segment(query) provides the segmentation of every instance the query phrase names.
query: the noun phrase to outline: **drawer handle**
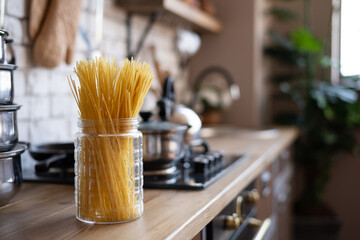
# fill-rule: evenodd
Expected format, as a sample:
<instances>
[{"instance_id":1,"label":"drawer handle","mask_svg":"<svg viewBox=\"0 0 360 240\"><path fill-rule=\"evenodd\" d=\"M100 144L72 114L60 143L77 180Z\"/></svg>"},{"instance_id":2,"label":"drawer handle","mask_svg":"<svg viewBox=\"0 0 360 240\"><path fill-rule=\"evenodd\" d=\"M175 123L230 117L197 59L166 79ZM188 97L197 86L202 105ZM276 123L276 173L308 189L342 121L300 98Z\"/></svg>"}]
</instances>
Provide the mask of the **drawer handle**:
<instances>
[{"instance_id":1,"label":"drawer handle","mask_svg":"<svg viewBox=\"0 0 360 240\"><path fill-rule=\"evenodd\" d=\"M271 225L271 220L272 219L268 218L263 221L254 218L250 218L252 219L249 219L249 223L251 226L255 226L257 227L261 226L259 230L253 239L254 240L260 240L264 239L265 236L269 229Z\"/></svg>"}]
</instances>

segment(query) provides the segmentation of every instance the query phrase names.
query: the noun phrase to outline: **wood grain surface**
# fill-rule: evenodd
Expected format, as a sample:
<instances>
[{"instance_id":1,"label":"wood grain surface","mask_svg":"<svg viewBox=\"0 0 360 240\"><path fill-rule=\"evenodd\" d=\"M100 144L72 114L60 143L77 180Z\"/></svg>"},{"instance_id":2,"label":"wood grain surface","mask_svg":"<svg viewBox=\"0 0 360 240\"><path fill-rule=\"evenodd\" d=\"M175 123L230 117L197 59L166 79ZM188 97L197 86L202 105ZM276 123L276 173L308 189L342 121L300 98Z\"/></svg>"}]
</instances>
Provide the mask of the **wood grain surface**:
<instances>
[{"instance_id":1,"label":"wood grain surface","mask_svg":"<svg viewBox=\"0 0 360 240\"><path fill-rule=\"evenodd\" d=\"M128 223L109 225L94 225L82 223L75 218L74 193L74 187L67 185L41 184L24 183L21 190L9 204L0 208L0 239L124 239L128 240L135 239L191 239L209 222L248 184L255 178L278 156L281 151L292 143L297 135L296 129L290 128L279 129L277 136L273 137L264 137L253 131L234 131L230 134L209 138L208 140L213 150L225 150L227 154L245 152L249 155L248 159L206 189L201 191L187 190L144 190L144 215L140 218Z\"/></svg>"}]
</instances>

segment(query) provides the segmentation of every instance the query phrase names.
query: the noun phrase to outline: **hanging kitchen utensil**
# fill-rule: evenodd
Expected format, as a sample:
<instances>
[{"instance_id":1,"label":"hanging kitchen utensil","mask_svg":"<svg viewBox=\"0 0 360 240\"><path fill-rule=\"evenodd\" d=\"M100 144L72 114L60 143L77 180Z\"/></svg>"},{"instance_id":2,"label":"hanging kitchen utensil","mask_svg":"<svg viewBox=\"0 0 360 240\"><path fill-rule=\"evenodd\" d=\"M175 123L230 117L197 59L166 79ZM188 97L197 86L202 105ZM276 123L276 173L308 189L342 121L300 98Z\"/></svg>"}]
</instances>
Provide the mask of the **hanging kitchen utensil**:
<instances>
[{"instance_id":1,"label":"hanging kitchen utensil","mask_svg":"<svg viewBox=\"0 0 360 240\"><path fill-rule=\"evenodd\" d=\"M180 69L184 69L188 63L190 59L199 49L201 45L201 39L199 35L193 32L182 29L178 28L180 29L177 29L176 42L175 46L178 51L180 58Z\"/></svg>"}]
</instances>

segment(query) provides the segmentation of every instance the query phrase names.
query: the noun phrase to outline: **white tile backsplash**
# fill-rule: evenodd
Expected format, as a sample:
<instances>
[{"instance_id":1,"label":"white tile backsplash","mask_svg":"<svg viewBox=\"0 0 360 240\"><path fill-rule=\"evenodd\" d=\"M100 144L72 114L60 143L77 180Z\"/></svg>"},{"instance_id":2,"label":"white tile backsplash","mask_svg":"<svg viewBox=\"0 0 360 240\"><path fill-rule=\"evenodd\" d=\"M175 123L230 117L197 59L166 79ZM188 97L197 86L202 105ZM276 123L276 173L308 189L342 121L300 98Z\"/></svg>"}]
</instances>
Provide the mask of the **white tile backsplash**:
<instances>
[{"instance_id":1,"label":"white tile backsplash","mask_svg":"<svg viewBox=\"0 0 360 240\"><path fill-rule=\"evenodd\" d=\"M48 96L50 92L50 71L46 69L40 69L40 68L35 70L29 71L28 76L28 89L29 93L33 96L40 96L45 97L43 96Z\"/></svg>"},{"instance_id":2,"label":"white tile backsplash","mask_svg":"<svg viewBox=\"0 0 360 240\"><path fill-rule=\"evenodd\" d=\"M30 98L30 117L31 121L41 120L45 120L50 118L50 99L49 97L33 96L31 97Z\"/></svg>"},{"instance_id":3,"label":"white tile backsplash","mask_svg":"<svg viewBox=\"0 0 360 240\"><path fill-rule=\"evenodd\" d=\"M29 142L30 140L30 136L29 131L30 127L30 122L25 120L19 120L19 118L17 122L18 128L18 137L19 141Z\"/></svg>"},{"instance_id":4,"label":"white tile backsplash","mask_svg":"<svg viewBox=\"0 0 360 240\"><path fill-rule=\"evenodd\" d=\"M12 38L16 44L22 44L23 42L24 36L24 32L21 19L9 16L9 17L6 18L5 24L5 28L6 30L9 34L10 38Z\"/></svg>"},{"instance_id":5,"label":"white tile backsplash","mask_svg":"<svg viewBox=\"0 0 360 240\"><path fill-rule=\"evenodd\" d=\"M66 96L71 96L72 93L71 92L68 81L68 76L71 76L74 80L75 78L75 73L69 72L54 72L50 71L50 75L49 90L51 95Z\"/></svg>"},{"instance_id":6,"label":"white tile backsplash","mask_svg":"<svg viewBox=\"0 0 360 240\"><path fill-rule=\"evenodd\" d=\"M75 102L72 96L52 96L50 100L50 117L53 118L66 118L67 116L71 116L71 111L75 108L71 106L76 103Z\"/></svg>"},{"instance_id":7,"label":"white tile backsplash","mask_svg":"<svg viewBox=\"0 0 360 240\"><path fill-rule=\"evenodd\" d=\"M22 106L21 107L20 110L17 111L17 117L19 121L22 121L31 122L31 117L30 105L31 97L25 95L23 96L15 96L15 103Z\"/></svg>"},{"instance_id":8,"label":"white tile backsplash","mask_svg":"<svg viewBox=\"0 0 360 240\"><path fill-rule=\"evenodd\" d=\"M28 46L32 43L31 42L30 38L28 34L28 30L29 22L27 18L26 19L22 19L21 21L23 34L22 43L23 45Z\"/></svg>"},{"instance_id":9,"label":"white tile backsplash","mask_svg":"<svg viewBox=\"0 0 360 240\"><path fill-rule=\"evenodd\" d=\"M73 141L73 138L70 133L69 121L65 119L46 119L42 120L35 121L31 124L30 133L30 141L33 143L56 142L62 142Z\"/></svg>"},{"instance_id":10,"label":"white tile backsplash","mask_svg":"<svg viewBox=\"0 0 360 240\"><path fill-rule=\"evenodd\" d=\"M30 1L28 0L10 0L6 1L6 14L17 18L23 18L28 17L29 13L29 7Z\"/></svg>"},{"instance_id":11,"label":"white tile backsplash","mask_svg":"<svg viewBox=\"0 0 360 240\"><path fill-rule=\"evenodd\" d=\"M31 68L37 67L36 66L34 62L33 62L31 53L31 49L29 46L23 45L13 44L13 48L15 53L16 60L16 64L18 67L17 71L19 70L23 70L27 69L32 70ZM12 37L11 34L10 37Z\"/></svg>"},{"instance_id":12,"label":"white tile backsplash","mask_svg":"<svg viewBox=\"0 0 360 240\"><path fill-rule=\"evenodd\" d=\"M14 71L13 73L14 83L13 81L14 87L14 96L17 100L18 97L25 96L27 92L27 85L26 76L24 72L22 71Z\"/></svg>"}]
</instances>

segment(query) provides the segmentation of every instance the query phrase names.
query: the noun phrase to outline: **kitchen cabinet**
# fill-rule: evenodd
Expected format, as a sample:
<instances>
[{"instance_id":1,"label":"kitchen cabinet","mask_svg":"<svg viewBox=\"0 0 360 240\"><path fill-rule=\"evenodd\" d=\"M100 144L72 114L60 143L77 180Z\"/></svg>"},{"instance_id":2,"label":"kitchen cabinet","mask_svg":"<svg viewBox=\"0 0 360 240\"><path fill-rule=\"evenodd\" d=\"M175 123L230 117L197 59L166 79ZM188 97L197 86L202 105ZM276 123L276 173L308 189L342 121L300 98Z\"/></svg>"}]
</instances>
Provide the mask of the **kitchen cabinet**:
<instances>
[{"instance_id":1,"label":"kitchen cabinet","mask_svg":"<svg viewBox=\"0 0 360 240\"><path fill-rule=\"evenodd\" d=\"M201 191L183 190L166 190L144 189L144 216L134 221L121 224L107 225L85 224L75 219L74 192L73 186L67 185L39 184L25 183L16 197L7 205L0 208L0 235L2 239L25 239L30 236L34 239L192 239L210 222L218 215L221 210L237 196L252 182L274 163L278 156L286 149L290 147L297 135L297 130L293 128L278 128L275 134L264 134L260 131L232 129L217 133L207 139L212 149L223 149L227 154L244 153L248 154L247 160L239 164L207 188Z\"/></svg>"},{"instance_id":2,"label":"kitchen cabinet","mask_svg":"<svg viewBox=\"0 0 360 240\"><path fill-rule=\"evenodd\" d=\"M293 171L294 167L291 155L291 149L289 148L283 150L270 166L268 166L264 172L256 179L256 186L259 190L260 196L261 194L260 201L256 204L257 212L256 217L260 219L271 218L272 222L271 229L270 227L268 239L275 240L287 240L291 239L292 217L292 211L291 207L292 203L292 189Z\"/></svg>"},{"instance_id":3,"label":"kitchen cabinet","mask_svg":"<svg viewBox=\"0 0 360 240\"><path fill-rule=\"evenodd\" d=\"M220 33L223 27L221 23L218 19L211 15L182 1L178 0L117 0L117 4L129 12L139 13L143 13L164 12L172 16L177 18L177 20L184 21L192 26L194 30L197 30L214 33Z\"/></svg>"},{"instance_id":4,"label":"kitchen cabinet","mask_svg":"<svg viewBox=\"0 0 360 240\"><path fill-rule=\"evenodd\" d=\"M293 187L294 177L293 179L294 171L294 164L292 160L292 153L291 149L285 149L274 162L272 165L272 170L274 177L273 183L272 204L272 217L274 220L274 225L276 229L274 229L275 234L273 240L285 240L292 239L292 215L293 191L294 193Z\"/></svg>"},{"instance_id":5,"label":"kitchen cabinet","mask_svg":"<svg viewBox=\"0 0 360 240\"><path fill-rule=\"evenodd\" d=\"M229 239L252 239L259 230L260 224L264 223L265 218L271 220L270 227L266 230L265 239L276 240L291 240L292 216L291 206L292 202L291 194L292 196L293 162L291 156L291 148L287 148L281 152L277 158L250 184L248 188L242 191L239 195L244 198L241 208L241 216L240 221L242 222L239 227L227 229L225 222L225 217L232 218L232 214L236 213L236 205L237 197L206 227L211 229L210 237L207 229L206 233L206 237L200 238L208 240ZM251 197L251 202L246 204L245 199L254 191L257 193L257 197ZM248 224L250 218L252 223ZM249 226L242 226L247 223ZM254 215L249 211L254 211Z\"/></svg>"}]
</instances>

